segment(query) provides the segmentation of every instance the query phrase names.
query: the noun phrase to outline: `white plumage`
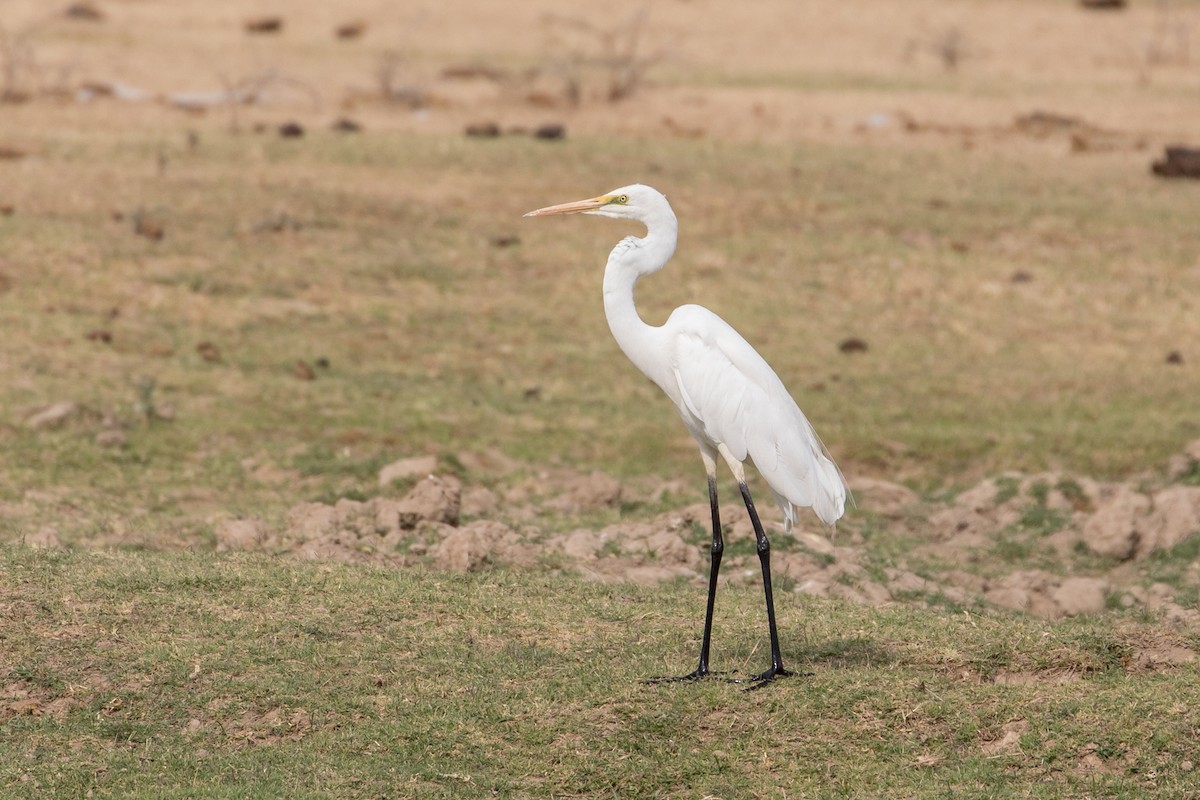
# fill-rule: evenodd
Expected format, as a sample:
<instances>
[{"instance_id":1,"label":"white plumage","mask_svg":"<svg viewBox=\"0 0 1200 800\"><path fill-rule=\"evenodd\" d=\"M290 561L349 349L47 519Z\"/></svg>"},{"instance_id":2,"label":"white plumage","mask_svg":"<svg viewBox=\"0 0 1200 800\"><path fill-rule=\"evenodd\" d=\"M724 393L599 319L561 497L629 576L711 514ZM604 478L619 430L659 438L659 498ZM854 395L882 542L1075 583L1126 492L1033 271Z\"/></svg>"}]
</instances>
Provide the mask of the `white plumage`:
<instances>
[{"instance_id":1,"label":"white plumage","mask_svg":"<svg viewBox=\"0 0 1200 800\"><path fill-rule=\"evenodd\" d=\"M626 237L610 252L603 281L605 314L614 337L629 359L668 395L700 449L708 476L713 519L713 542L707 615L699 668L683 678L692 680L709 674L708 661L713 605L723 543L716 495L715 466L718 454L723 457L735 475L755 529L764 582L772 646L772 668L755 678L755 687L787 672L782 666L775 621L769 569L769 544L746 486L742 462L751 460L775 495L789 531L796 521L797 508L811 507L821 520L831 526L845 511L846 490L841 475L806 418L771 367L737 331L710 310L691 304L676 309L662 326L651 326L642 321L633 302L636 280L661 269L675 252L678 222L665 196L652 188L635 183L598 197L539 209L525 216L580 213L639 221L647 227L646 237Z\"/></svg>"},{"instance_id":2,"label":"white plumage","mask_svg":"<svg viewBox=\"0 0 1200 800\"><path fill-rule=\"evenodd\" d=\"M792 529L798 507L811 507L824 523L831 526L844 512L846 493L842 479L832 460L826 455L813 428L770 366L733 328L708 309L689 304L676 310L663 327L672 339L671 360L679 399L667 387L688 430L701 446L715 449L722 443L739 462L749 457L773 492L785 518L785 529Z\"/></svg>"}]
</instances>

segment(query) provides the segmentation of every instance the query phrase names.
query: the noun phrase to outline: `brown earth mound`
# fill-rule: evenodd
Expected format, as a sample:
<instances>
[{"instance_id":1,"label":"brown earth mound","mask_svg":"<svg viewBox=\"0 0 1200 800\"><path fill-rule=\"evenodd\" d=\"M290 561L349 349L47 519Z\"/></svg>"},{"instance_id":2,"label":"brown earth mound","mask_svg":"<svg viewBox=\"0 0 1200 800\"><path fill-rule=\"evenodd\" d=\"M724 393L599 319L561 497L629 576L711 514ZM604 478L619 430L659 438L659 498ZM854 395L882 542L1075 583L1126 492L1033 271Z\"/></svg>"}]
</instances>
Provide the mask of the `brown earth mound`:
<instances>
[{"instance_id":1,"label":"brown earth mound","mask_svg":"<svg viewBox=\"0 0 1200 800\"><path fill-rule=\"evenodd\" d=\"M1191 485L1200 465L1199 440L1169 464L1171 484L1150 490L1052 472L1030 475L1008 474L986 480L943 503L925 503L909 488L878 479L862 479L852 484L857 507L836 530L773 535L773 569L781 584L799 593L840 598L873 605L913 602L1002 607L1051 618L1103 612L1109 606L1159 608L1180 625L1200 629L1200 610L1175 602L1176 587L1148 580L1138 564L1200 535L1200 486ZM467 486L452 474L436 474L435 459L417 458L387 466L380 477L385 485L398 478L423 476L403 498L297 504L279 524L249 519L226 520L217 526L218 550L260 550L301 557L464 571L500 566L568 569L594 580L651 583L683 579L703 586L708 572L709 509L703 502L640 519L556 530L560 520L598 515L619 516L622 500L641 500L630 487L603 473L584 475L565 470L535 472L500 495L485 486ZM727 553L721 577L722 583L755 583L761 579L756 554L737 550L737 543L754 540L748 520L730 506L725 507ZM921 542L906 555L881 564L870 542L892 533ZM678 488L658 488L652 501ZM1200 569L1190 564L1191 580L1200 580Z\"/></svg>"}]
</instances>

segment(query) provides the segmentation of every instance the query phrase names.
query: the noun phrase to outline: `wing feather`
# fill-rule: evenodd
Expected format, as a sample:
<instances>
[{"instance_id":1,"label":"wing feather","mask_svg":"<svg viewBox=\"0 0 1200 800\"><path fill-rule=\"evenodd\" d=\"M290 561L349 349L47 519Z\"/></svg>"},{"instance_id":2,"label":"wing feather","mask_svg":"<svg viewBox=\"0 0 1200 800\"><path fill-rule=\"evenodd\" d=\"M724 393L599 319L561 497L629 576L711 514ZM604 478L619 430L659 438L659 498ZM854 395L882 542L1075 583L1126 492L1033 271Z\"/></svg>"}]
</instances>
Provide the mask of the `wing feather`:
<instances>
[{"instance_id":1,"label":"wing feather","mask_svg":"<svg viewBox=\"0 0 1200 800\"><path fill-rule=\"evenodd\" d=\"M824 522L832 525L844 512L846 490L839 471L824 449L812 426L767 362L728 324L701 306L684 306L674 312L665 326L672 340L672 367L678 393L680 414L695 438L712 446L724 444L739 461L749 457L772 490L784 513L786 528L795 521L795 507L811 507Z\"/></svg>"}]
</instances>

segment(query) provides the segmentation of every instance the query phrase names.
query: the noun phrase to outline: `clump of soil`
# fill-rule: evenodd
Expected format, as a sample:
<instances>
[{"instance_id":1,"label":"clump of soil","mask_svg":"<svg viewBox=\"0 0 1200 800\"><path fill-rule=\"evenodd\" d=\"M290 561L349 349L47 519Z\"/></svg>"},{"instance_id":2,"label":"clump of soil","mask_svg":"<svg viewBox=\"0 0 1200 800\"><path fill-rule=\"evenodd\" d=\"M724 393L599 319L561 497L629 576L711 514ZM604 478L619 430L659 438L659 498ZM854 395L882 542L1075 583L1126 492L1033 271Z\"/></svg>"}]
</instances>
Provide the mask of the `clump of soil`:
<instances>
[{"instance_id":1,"label":"clump of soil","mask_svg":"<svg viewBox=\"0 0 1200 800\"><path fill-rule=\"evenodd\" d=\"M1200 179L1200 147L1167 146L1163 158L1153 162L1151 167L1153 174L1163 177L1174 178L1187 178Z\"/></svg>"},{"instance_id":2,"label":"clump of soil","mask_svg":"<svg viewBox=\"0 0 1200 800\"><path fill-rule=\"evenodd\" d=\"M1106 608L1139 606L1160 609L1181 626L1200 628L1200 610L1175 602L1176 588L1148 581L1139 565L1158 553L1169 553L1200 532L1200 487L1189 483L1200 470L1199 440L1170 462L1168 474L1176 482L1153 490L1053 472L1025 475L1012 473L985 480L947 501L929 504L907 487L874 478L851 483L858 507L834 531L796 530L793 536L771 533L773 575L784 590L875 605L904 602L1009 608L1051 619L1103 612ZM438 470L437 458L422 456L396 462L382 469L379 482L386 488L399 478L418 481L401 497L298 504L276 525L264 520L228 520L216 526L218 549L260 550L298 557L473 572L496 566L574 571L594 581L652 583L683 579L702 587L707 580L710 514L703 502L641 518L622 519L621 504L656 500L604 473L579 474L566 469L536 471L501 493ZM753 539L752 527L737 507L724 506L727 549L720 580L724 584L757 583L762 579L756 554L735 545ZM905 556L880 565L867 538L891 535L920 542ZM594 519L598 514L616 522L555 529L561 519Z\"/></svg>"}]
</instances>

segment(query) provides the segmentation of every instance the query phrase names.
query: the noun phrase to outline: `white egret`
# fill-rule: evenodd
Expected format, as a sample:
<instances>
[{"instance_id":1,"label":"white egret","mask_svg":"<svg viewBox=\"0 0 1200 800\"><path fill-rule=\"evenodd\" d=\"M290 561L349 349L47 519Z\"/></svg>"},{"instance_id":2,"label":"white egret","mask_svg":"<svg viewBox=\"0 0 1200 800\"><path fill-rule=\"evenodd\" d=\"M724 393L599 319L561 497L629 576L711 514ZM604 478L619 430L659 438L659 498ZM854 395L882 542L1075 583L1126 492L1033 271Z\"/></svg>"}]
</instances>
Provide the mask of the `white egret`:
<instances>
[{"instance_id":1,"label":"white egret","mask_svg":"<svg viewBox=\"0 0 1200 800\"><path fill-rule=\"evenodd\" d=\"M717 456L721 456L734 474L754 529L764 585L771 650L771 667L752 679L754 688L791 673L783 667L775 617L770 570L770 545L748 489L743 463L749 457L771 489L783 513L786 531L791 531L799 507L811 507L822 521L831 526L844 513L846 489L839 471L824 449L814 430L771 367L745 339L715 313L695 304L678 307L661 327L646 324L635 309L634 288L638 279L661 269L673 255L677 241L678 221L664 194L645 185L629 185L594 198L529 211L526 217L578 213L638 221L646 226L646 237L624 237L609 254L603 281L604 310L613 335L626 356L673 401L687 429L698 444L707 475L712 521L712 544L706 615L698 668L685 676L655 680L697 680L710 674L709 657L716 587L724 547L717 497Z\"/></svg>"}]
</instances>

